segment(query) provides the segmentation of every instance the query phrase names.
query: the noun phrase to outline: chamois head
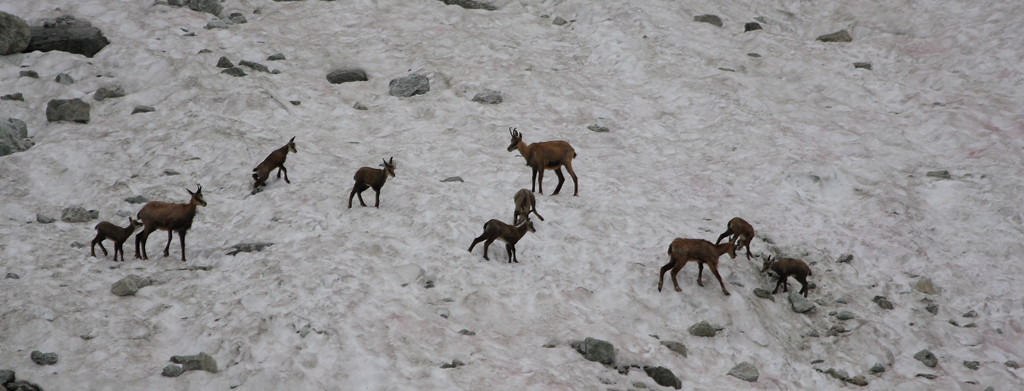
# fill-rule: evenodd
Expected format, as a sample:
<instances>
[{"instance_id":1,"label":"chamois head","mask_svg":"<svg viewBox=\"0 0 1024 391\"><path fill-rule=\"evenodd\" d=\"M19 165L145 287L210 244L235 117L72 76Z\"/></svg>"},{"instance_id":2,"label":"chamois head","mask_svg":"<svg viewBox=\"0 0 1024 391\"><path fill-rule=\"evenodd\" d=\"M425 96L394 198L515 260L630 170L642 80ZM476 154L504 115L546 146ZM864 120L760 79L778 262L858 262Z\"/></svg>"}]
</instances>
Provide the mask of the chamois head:
<instances>
[{"instance_id":1,"label":"chamois head","mask_svg":"<svg viewBox=\"0 0 1024 391\"><path fill-rule=\"evenodd\" d=\"M517 131L517 130L510 127L511 142L507 149L510 153L511 152L517 149L519 145L522 141L522 134Z\"/></svg>"},{"instance_id":2,"label":"chamois head","mask_svg":"<svg viewBox=\"0 0 1024 391\"><path fill-rule=\"evenodd\" d=\"M396 176L395 174L395 170L396 166L393 162L393 157L391 157L390 160L384 160L382 164L379 166L384 167L385 174L389 176L394 178Z\"/></svg>"},{"instance_id":3,"label":"chamois head","mask_svg":"<svg viewBox=\"0 0 1024 391\"><path fill-rule=\"evenodd\" d=\"M195 203L201 206L207 206L207 203L203 197L201 193L201 185L197 184L197 191L193 193L193 192L187 189L186 190L191 196L191 203Z\"/></svg>"},{"instance_id":4,"label":"chamois head","mask_svg":"<svg viewBox=\"0 0 1024 391\"><path fill-rule=\"evenodd\" d=\"M527 216L524 223L520 224L518 227L524 227L528 230L527 231L535 233L536 231L532 220L530 220L528 216Z\"/></svg>"},{"instance_id":5,"label":"chamois head","mask_svg":"<svg viewBox=\"0 0 1024 391\"><path fill-rule=\"evenodd\" d=\"M296 147L294 141L295 137L292 137L288 143L287 145L289 152L295 153L296 151L297 153Z\"/></svg>"},{"instance_id":6,"label":"chamois head","mask_svg":"<svg viewBox=\"0 0 1024 391\"><path fill-rule=\"evenodd\" d=\"M778 259L773 260L770 254L767 259L763 262L763 266L761 272L762 274L767 272L771 267L773 263L778 261Z\"/></svg>"}]
</instances>

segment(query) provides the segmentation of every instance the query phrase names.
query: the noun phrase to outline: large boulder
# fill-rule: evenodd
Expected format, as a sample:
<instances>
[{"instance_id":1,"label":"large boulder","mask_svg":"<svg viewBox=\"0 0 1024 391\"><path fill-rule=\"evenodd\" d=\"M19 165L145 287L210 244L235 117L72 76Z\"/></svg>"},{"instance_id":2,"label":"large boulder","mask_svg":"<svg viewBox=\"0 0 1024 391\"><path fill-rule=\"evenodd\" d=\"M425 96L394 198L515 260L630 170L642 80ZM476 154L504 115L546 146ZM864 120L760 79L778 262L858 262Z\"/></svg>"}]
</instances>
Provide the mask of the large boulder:
<instances>
[{"instance_id":1,"label":"large boulder","mask_svg":"<svg viewBox=\"0 0 1024 391\"><path fill-rule=\"evenodd\" d=\"M121 85L111 84L102 87L95 92L94 97L95 100L100 101L111 98L125 97L126 93Z\"/></svg>"},{"instance_id":2,"label":"large boulder","mask_svg":"<svg viewBox=\"0 0 1024 391\"><path fill-rule=\"evenodd\" d=\"M195 11L209 13L216 16L222 11L224 7L220 3L218 0L191 0L189 3L189 8Z\"/></svg>"},{"instance_id":3,"label":"large boulder","mask_svg":"<svg viewBox=\"0 0 1024 391\"><path fill-rule=\"evenodd\" d=\"M672 387L676 389L680 389L682 384L680 379L670 370L659 365L658 367L643 367L644 371L658 384L667 387Z\"/></svg>"},{"instance_id":4,"label":"large boulder","mask_svg":"<svg viewBox=\"0 0 1024 391\"><path fill-rule=\"evenodd\" d=\"M92 210L87 210L80 206L73 206L65 208L62 212L61 217L61 221L73 223L87 222L98 218L98 211Z\"/></svg>"},{"instance_id":5,"label":"large boulder","mask_svg":"<svg viewBox=\"0 0 1024 391\"><path fill-rule=\"evenodd\" d=\"M140 289L152 285L152 280L148 278L135 275L130 275L112 284L111 291L114 294L118 296L132 296Z\"/></svg>"},{"instance_id":6,"label":"large boulder","mask_svg":"<svg viewBox=\"0 0 1024 391\"><path fill-rule=\"evenodd\" d=\"M0 55L7 55L21 52L27 48L30 42L31 34L28 24L24 20L17 16L4 12L0 11Z\"/></svg>"},{"instance_id":7,"label":"large boulder","mask_svg":"<svg viewBox=\"0 0 1024 391\"><path fill-rule=\"evenodd\" d=\"M727 374L745 381L752 382L756 382L759 376L759 373L756 367L748 362L742 362L731 369Z\"/></svg>"},{"instance_id":8,"label":"large boulder","mask_svg":"<svg viewBox=\"0 0 1024 391\"><path fill-rule=\"evenodd\" d=\"M599 362L603 364L609 365L614 362L614 349L613 345L606 341L601 340L588 337L583 341L574 344L575 349L584 356L587 360Z\"/></svg>"},{"instance_id":9,"label":"large boulder","mask_svg":"<svg viewBox=\"0 0 1024 391\"><path fill-rule=\"evenodd\" d=\"M48 102L46 113L47 120L50 122L65 121L84 123L89 123L91 106L80 99L56 99Z\"/></svg>"},{"instance_id":10,"label":"large boulder","mask_svg":"<svg viewBox=\"0 0 1024 391\"><path fill-rule=\"evenodd\" d=\"M28 137L26 124L21 120L13 118L4 121L0 121L0 156L4 156L18 152L24 151L31 147L32 143L24 140Z\"/></svg>"},{"instance_id":11,"label":"large boulder","mask_svg":"<svg viewBox=\"0 0 1024 391\"><path fill-rule=\"evenodd\" d=\"M805 313L815 308L815 304L802 296L794 289L788 296L791 305L794 312Z\"/></svg>"},{"instance_id":12,"label":"large boulder","mask_svg":"<svg viewBox=\"0 0 1024 391\"><path fill-rule=\"evenodd\" d=\"M425 76L417 74L411 74L404 77L393 79L389 84L389 91L390 95L398 97L408 97L416 95L424 94L430 90L429 83L429 79Z\"/></svg>"},{"instance_id":13,"label":"large boulder","mask_svg":"<svg viewBox=\"0 0 1024 391\"><path fill-rule=\"evenodd\" d=\"M47 24L47 26L36 26L30 27L31 39L24 52L43 51L63 51L92 57L110 42L99 29L86 22L74 22L72 18L70 23Z\"/></svg>"}]
</instances>

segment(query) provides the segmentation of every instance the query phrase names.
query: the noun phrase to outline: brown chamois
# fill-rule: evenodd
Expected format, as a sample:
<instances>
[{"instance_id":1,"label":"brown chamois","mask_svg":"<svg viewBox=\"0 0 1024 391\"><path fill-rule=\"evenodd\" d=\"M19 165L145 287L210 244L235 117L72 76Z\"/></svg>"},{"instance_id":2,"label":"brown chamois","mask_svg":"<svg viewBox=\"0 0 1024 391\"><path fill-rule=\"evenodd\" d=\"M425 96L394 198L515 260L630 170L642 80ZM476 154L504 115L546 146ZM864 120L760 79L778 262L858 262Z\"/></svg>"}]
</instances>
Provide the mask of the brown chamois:
<instances>
[{"instance_id":1,"label":"brown chamois","mask_svg":"<svg viewBox=\"0 0 1024 391\"><path fill-rule=\"evenodd\" d=\"M780 276L773 294L777 293L780 285L783 287L784 292L788 292L788 277L793 276L797 281L801 283L802 287L798 293L803 295L806 299L809 290L809 286L806 280L807 276L812 275L812 272L807 264L801 260L789 258L777 259L773 262L770 255L763 263L762 273L766 273L769 270L773 271Z\"/></svg>"},{"instance_id":2,"label":"brown chamois","mask_svg":"<svg viewBox=\"0 0 1024 391\"><path fill-rule=\"evenodd\" d=\"M507 149L510 153L517 149L532 169L531 189L543 195L542 186L542 181L545 170L554 170L558 178L558 184L552 195L558 194L565 180L560 167L564 165L574 182L574 196L578 196L578 188L577 177L572 168L572 159L577 156L573 148L567 141L553 141L533 143L528 145L522 141L522 134L510 127L511 143Z\"/></svg>"},{"instance_id":3,"label":"brown chamois","mask_svg":"<svg viewBox=\"0 0 1024 391\"><path fill-rule=\"evenodd\" d=\"M276 168L278 169L277 178L280 178L283 171L285 181L290 184L287 174L287 170L284 166L288 152L297 152L293 136L286 145L274 151L261 163L253 170L252 178L255 180L254 189L258 188L262 186L266 186L266 181L269 177L272 171Z\"/></svg>"},{"instance_id":4,"label":"brown chamois","mask_svg":"<svg viewBox=\"0 0 1024 391\"><path fill-rule=\"evenodd\" d=\"M115 242L115 246L114 261L116 262L119 251L121 255L121 262L124 262L123 248L123 244L142 223L129 217L129 225L123 228L106 221L101 222L95 226L97 233L96 237L93 239L91 247L91 255L95 257L95 247L98 243L105 257L108 253L102 243L105 239L109 239Z\"/></svg>"},{"instance_id":5,"label":"brown chamois","mask_svg":"<svg viewBox=\"0 0 1024 391\"><path fill-rule=\"evenodd\" d=\"M658 291L662 291L664 274L671 269L671 280L677 292L681 291L676 279L678 273L686 263L692 260L698 262L699 270L697 282L699 286L703 286L701 279L705 263L717 279L725 295L730 295L724 285L718 271L718 260L721 255L727 253L734 259L735 255L735 245L731 243L726 243L715 245L703 239L687 239L677 238L670 245L668 252L671 261L661 268L659 279Z\"/></svg>"},{"instance_id":6,"label":"brown chamois","mask_svg":"<svg viewBox=\"0 0 1024 391\"><path fill-rule=\"evenodd\" d=\"M183 204L177 204L155 201L151 201L145 204L142 209L138 212L137 217L144 226L142 232L136 235L136 258L148 260L145 248L149 234L158 229L168 231L168 241L164 251L164 257L169 256L169 248L174 230L178 232L182 250L182 261L185 262L185 236L187 231L191 226L196 213L197 206L208 206L201 193L201 185L197 185L197 192L186 190L191 196L190 202Z\"/></svg>"},{"instance_id":7,"label":"brown chamois","mask_svg":"<svg viewBox=\"0 0 1024 391\"><path fill-rule=\"evenodd\" d=\"M751 258L751 254L749 246L750 241L754 238L754 230L751 225L741 218L735 217L728 222L727 229L718 239L715 244L719 244L726 236L733 235L729 238L729 242L735 244L737 249L746 247L746 254L749 261Z\"/></svg>"},{"instance_id":8,"label":"brown chamois","mask_svg":"<svg viewBox=\"0 0 1024 391\"><path fill-rule=\"evenodd\" d=\"M395 170L396 166L393 162L393 156L389 160L385 160L382 165L383 169L377 169L369 167L363 167L357 170L354 176L355 184L350 194L348 202L348 208L352 208L352 197L358 195L359 202L363 207L367 206L364 202L360 193L372 187L376 194L375 208L379 208L379 196L381 188L385 183L388 176L395 177Z\"/></svg>"},{"instance_id":9,"label":"brown chamois","mask_svg":"<svg viewBox=\"0 0 1024 391\"><path fill-rule=\"evenodd\" d=\"M520 224L520 215L524 220L528 219L530 212L534 213L541 221L544 221L543 217L536 211L536 201L533 192L526 189L520 189L514 196L515 207L513 224L516 225Z\"/></svg>"},{"instance_id":10,"label":"brown chamois","mask_svg":"<svg viewBox=\"0 0 1024 391\"><path fill-rule=\"evenodd\" d=\"M517 226L509 225L495 219L493 219L484 224L484 232L472 242L469 251L471 252L477 243L484 241L484 259L488 261L487 251L490 244L495 240L500 240L506 243L506 251L509 258L509 263L518 263L516 253L515 244L528 232L536 232L533 222L527 217L524 222Z\"/></svg>"}]
</instances>

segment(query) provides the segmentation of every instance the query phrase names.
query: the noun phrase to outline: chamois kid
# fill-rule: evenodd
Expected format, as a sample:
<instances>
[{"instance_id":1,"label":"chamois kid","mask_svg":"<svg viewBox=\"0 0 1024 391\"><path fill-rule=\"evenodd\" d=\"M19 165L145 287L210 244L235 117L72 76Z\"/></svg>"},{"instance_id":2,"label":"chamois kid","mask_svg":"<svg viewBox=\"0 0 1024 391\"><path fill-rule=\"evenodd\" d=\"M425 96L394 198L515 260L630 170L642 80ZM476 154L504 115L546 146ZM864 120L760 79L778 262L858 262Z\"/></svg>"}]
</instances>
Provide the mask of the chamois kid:
<instances>
[{"instance_id":1,"label":"chamois kid","mask_svg":"<svg viewBox=\"0 0 1024 391\"><path fill-rule=\"evenodd\" d=\"M191 196L189 203L177 204L156 201L149 201L136 215L143 225L143 231L136 235L136 257L147 261L146 246L148 236L155 230L168 230L168 242L164 250L164 257L169 256L169 249L174 231L178 231L182 253L181 261L185 262L185 240L186 232L191 226L196 213L197 206L208 206L201 193L201 185L197 185L197 192L186 190Z\"/></svg>"},{"instance_id":2,"label":"chamois kid","mask_svg":"<svg viewBox=\"0 0 1024 391\"><path fill-rule=\"evenodd\" d=\"M277 178L280 178L283 171L285 181L290 184L287 174L287 170L283 165L289 152L297 153L293 136L286 145L274 151L261 163L254 169L252 176L255 181L254 186L254 190L262 186L266 186L266 181L269 177L272 171L276 168L278 169Z\"/></svg>"},{"instance_id":3,"label":"chamois kid","mask_svg":"<svg viewBox=\"0 0 1024 391\"><path fill-rule=\"evenodd\" d=\"M522 216L522 221L528 219L531 212L535 214L541 221L544 221L543 217L536 211L536 200L533 192L526 189L520 189L514 196L515 207L513 224L517 226L520 222L520 216Z\"/></svg>"},{"instance_id":4,"label":"chamois kid","mask_svg":"<svg viewBox=\"0 0 1024 391\"><path fill-rule=\"evenodd\" d=\"M750 260L752 255L751 254L749 246L750 242L754 237L754 230L751 225L741 218L735 217L728 222L727 229L718 239L715 243L717 245L726 237L732 235L729 238L729 242L735 244L737 249L746 247L746 251L747 259Z\"/></svg>"},{"instance_id":5,"label":"chamois kid","mask_svg":"<svg viewBox=\"0 0 1024 391\"><path fill-rule=\"evenodd\" d=\"M124 262L123 248L123 244L142 223L129 217L129 225L123 228L106 221L101 222L95 226L97 233L91 244L91 255L95 258L95 246L99 245L105 257L108 253L102 243L106 239L114 240L115 246L114 260L116 263L118 253L121 253L121 262Z\"/></svg>"},{"instance_id":6,"label":"chamois kid","mask_svg":"<svg viewBox=\"0 0 1024 391\"><path fill-rule=\"evenodd\" d=\"M725 295L730 295L723 282L717 269L719 257L727 252L733 260L735 256L735 245L727 242L719 245L715 245L703 239L687 239L677 238L670 245L668 252L671 261L661 268L659 279L658 291L662 291L664 274L671 269L671 280L677 292L681 291L676 279L678 273L686 263L692 260L698 262L699 270L697 282L699 286L703 286L701 279L705 263L717 279Z\"/></svg>"},{"instance_id":7,"label":"chamois kid","mask_svg":"<svg viewBox=\"0 0 1024 391\"><path fill-rule=\"evenodd\" d=\"M484 241L484 259L488 261L487 251L490 244L495 240L500 240L506 243L506 251L509 258L509 263L518 263L516 253L515 244L528 232L536 232L533 223L527 216L524 222L517 226L509 225L495 219L489 220L484 226L484 232L474 240L469 248L470 253L478 242Z\"/></svg>"},{"instance_id":8,"label":"chamois kid","mask_svg":"<svg viewBox=\"0 0 1024 391\"><path fill-rule=\"evenodd\" d=\"M558 178L558 184L552 195L558 194L565 180L560 167L564 165L574 182L574 196L578 196L578 188L577 177L572 168L572 159L577 156L573 148L567 141L553 141L533 143L528 145L522 140L522 134L510 127L511 143L507 149L510 153L517 149L532 169L531 189L543 195L542 186L542 181L545 170L554 170Z\"/></svg>"},{"instance_id":9,"label":"chamois kid","mask_svg":"<svg viewBox=\"0 0 1024 391\"><path fill-rule=\"evenodd\" d=\"M385 160L382 165L383 169L377 169L369 167L363 167L357 170L354 176L355 184L350 194L348 202L348 208L352 208L352 197L358 195L359 202L362 206L366 206L360 194L367 189L372 188L376 194L375 208L379 208L379 196L381 188L385 183L388 176L395 177L395 170L396 166L393 162L393 156L389 160Z\"/></svg>"},{"instance_id":10,"label":"chamois kid","mask_svg":"<svg viewBox=\"0 0 1024 391\"><path fill-rule=\"evenodd\" d=\"M806 299L809 290L809 286L806 280L807 276L813 275L809 267L804 261L796 259L788 258L772 260L770 255L763 263L762 273L766 273L769 269L775 273L780 277L772 294L776 294L781 284L784 292L788 292L788 277L793 276L797 281L801 283L802 287L798 293L803 295Z\"/></svg>"}]
</instances>

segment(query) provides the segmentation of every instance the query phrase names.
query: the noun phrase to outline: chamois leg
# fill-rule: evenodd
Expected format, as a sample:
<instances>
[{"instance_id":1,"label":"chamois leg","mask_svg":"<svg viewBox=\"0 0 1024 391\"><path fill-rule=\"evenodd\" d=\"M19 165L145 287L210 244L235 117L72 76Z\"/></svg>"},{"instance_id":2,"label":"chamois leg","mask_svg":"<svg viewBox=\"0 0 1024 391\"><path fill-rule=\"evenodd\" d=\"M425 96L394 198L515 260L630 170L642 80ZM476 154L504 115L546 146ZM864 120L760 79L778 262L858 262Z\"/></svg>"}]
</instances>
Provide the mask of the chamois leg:
<instances>
[{"instance_id":1,"label":"chamois leg","mask_svg":"<svg viewBox=\"0 0 1024 391\"><path fill-rule=\"evenodd\" d=\"M169 247L172 241L173 235L173 230L168 230L168 241L166 247L165 245L164 254L165 257L169 256Z\"/></svg>"},{"instance_id":2,"label":"chamois leg","mask_svg":"<svg viewBox=\"0 0 1024 391\"><path fill-rule=\"evenodd\" d=\"M780 277L775 288L772 293L775 294L776 294L780 286L783 286L783 285L788 277L784 277L780 276ZM788 290L784 287L784 292L786 292Z\"/></svg>"},{"instance_id":3,"label":"chamois leg","mask_svg":"<svg viewBox=\"0 0 1024 391\"><path fill-rule=\"evenodd\" d=\"M512 262L518 263L517 259L516 258L516 251L514 245L506 243L506 252L510 261L507 263L514 263Z\"/></svg>"},{"instance_id":4,"label":"chamois leg","mask_svg":"<svg viewBox=\"0 0 1024 391\"><path fill-rule=\"evenodd\" d=\"M182 262L186 262L185 253L185 240L186 232L188 232L184 230L180 230L179 233L179 238L181 246L182 258L181 257Z\"/></svg>"},{"instance_id":5,"label":"chamois leg","mask_svg":"<svg viewBox=\"0 0 1024 391\"><path fill-rule=\"evenodd\" d=\"M574 196L578 196L578 183L576 174L575 174L570 161L565 162L565 167L569 174L572 178L574 182Z\"/></svg>"},{"instance_id":6,"label":"chamois leg","mask_svg":"<svg viewBox=\"0 0 1024 391\"><path fill-rule=\"evenodd\" d=\"M91 256L95 257L95 247L98 243L105 257L108 255L107 251L102 244L102 242L105 238L103 234L98 234L92 242L91 249ZM116 259L116 252L115 257Z\"/></svg>"},{"instance_id":7,"label":"chamois leg","mask_svg":"<svg viewBox=\"0 0 1024 391\"><path fill-rule=\"evenodd\" d=\"M121 258L121 262L124 262L124 258L123 243L125 242L121 241L123 242L116 242L115 245L115 249L114 260L116 263L118 254L120 251Z\"/></svg>"},{"instance_id":8,"label":"chamois leg","mask_svg":"<svg viewBox=\"0 0 1024 391\"><path fill-rule=\"evenodd\" d=\"M733 232L731 228L727 228L727 229L724 233L719 236L715 243L716 246L725 238L728 236L733 234ZM732 242L733 238L730 238L730 242Z\"/></svg>"},{"instance_id":9,"label":"chamois leg","mask_svg":"<svg viewBox=\"0 0 1024 391\"><path fill-rule=\"evenodd\" d=\"M537 179L538 175L538 170L534 168L535 169L532 169L531 191L537 191L537 189L539 182ZM543 178L543 170L539 170L541 179ZM543 194L542 189L542 184L540 189L539 194Z\"/></svg>"},{"instance_id":10,"label":"chamois leg","mask_svg":"<svg viewBox=\"0 0 1024 391\"><path fill-rule=\"evenodd\" d=\"M670 276L676 292L682 292L677 281L677 275L681 270L683 266L685 266L686 261L677 261L670 274Z\"/></svg>"},{"instance_id":11,"label":"chamois leg","mask_svg":"<svg viewBox=\"0 0 1024 391\"><path fill-rule=\"evenodd\" d=\"M559 167L554 170L558 178L558 183L555 190L551 195L557 195L560 191L565 179L561 170L561 167Z\"/></svg>"},{"instance_id":12,"label":"chamois leg","mask_svg":"<svg viewBox=\"0 0 1024 391\"><path fill-rule=\"evenodd\" d=\"M379 197L380 191L379 189L375 189L375 208L378 208L379 210Z\"/></svg>"},{"instance_id":13,"label":"chamois leg","mask_svg":"<svg viewBox=\"0 0 1024 391\"><path fill-rule=\"evenodd\" d=\"M348 202L348 208L352 209L352 200L356 193L356 191L354 187L350 194L350 196Z\"/></svg>"},{"instance_id":14,"label":"chamois leg","mask_svg":"<svg viewBox=\"0 0 1024 391\"><path fill-rule=\"evenodd\" d=\"M486 233L485 233L480 236L474 239L474 240L468 250L471 253L476 244L485 240L486 238ZM485 252L485 258L486 256L486 250Z\"/></svg>"},{"instance_id":15,"label":"chamois leg","mask_svg":"<svg viewBox=\"0 0 1024 391\"><path fill-rule=\"evenodd\" d=\"M544 221L544 218L536 212L535 206L532 210L533 213L542 221ZM526 217L527 219L528 217L528 213ZM525 221L525 218L524 219Z\"/></svg>"},{"instance_id":16,"label":"chamois leg","mask_svg":"<svg viewBox=\"0 0 1024 391\"><path fill-rule=\"evenodd\" d=\"M676 262L673 258L670 262L663 266L660 271L659 278L658 291L661 292L662 290L663 284L664 274L673 267L675 263Z\"/></svg>"},{"instance_id":17,"label":"chamois leg","mask_svg":"<svg viewBox=\"0 0 1024 391\"><path fill-rule=\"evenodd\" d=\"M802 294L803 294L806 299L809 290L809 286L806 280L806 277L794 276L797 281L801 283L802 287L800 291L797 293Z\"/></svg>"},{"instance_id":18,"label":"chamois leg","mask_svg":"<svg viewBox=\"0 0 1024 391\"><path fill-rule=\"evenodd\" d=\"M146 260L148 260L148 256L146 252L146 246L148 239L149 234L153 231L152 225L146 224L144 227L143 231L136 235L136 258ZM141 246L141 257L140 254L140 244Z\"/></svg>"},{"instance_id":19,"label":"chamois leg","mask_svg":"<svg viewBox=\"0 0 1024 391\"><path fill-rule=\"evenodd\" d=\"M744 242L744 246L746 249L746 255L748 260L750 260L752 256L749 246L749 240L747 240Z\"/></svg>"},{"instance_id":20,"label":"chamois leg","mask_svg":"<svg viewBox=\"0 0 1024 391\"><path fill-rule=\"evenodd\" d=\"M719 282L723 292L726 295L730 295L730 294L724 285L722 278L721 278L719 273L717 270L717 266L714 264L708 264L709 268Z\"/></svg>"},{"instance_id":21,"label":"chamois leg","mask_svg":"<svg viewBox=\"0 0 1024 391\"><path fill-rule=\"evenodd\" d=\"M699 272L698 275L697 281L698 285L702 287L704 286L702 282L702 274L704 266L703 262L698 261Z\"/></svg>"},{"instance_id":22,"label":"chamois leg","mask_svg":"<svg viewBox=\"0 0 1024 391\"><path fill-rule=\"evenodd\" d=\"M488 255L488 249L491 243L496 239L492 238L489 238L491 239L487 239L484 243L484 258L485 260L489 260Z\"/></svg>"},{"instance_id":23,"label":"chamois leg","mask_svg":"<svg viewBox=\"0 0 1024 391\"><path fill-rule=\"evenodd\" d=\"M285 182L290 184L290 182L287 176L287 170L282 164L279 168L277 176L277 178L281 178L281 174L283 170Z\"/></svg>"}]
</instances>

